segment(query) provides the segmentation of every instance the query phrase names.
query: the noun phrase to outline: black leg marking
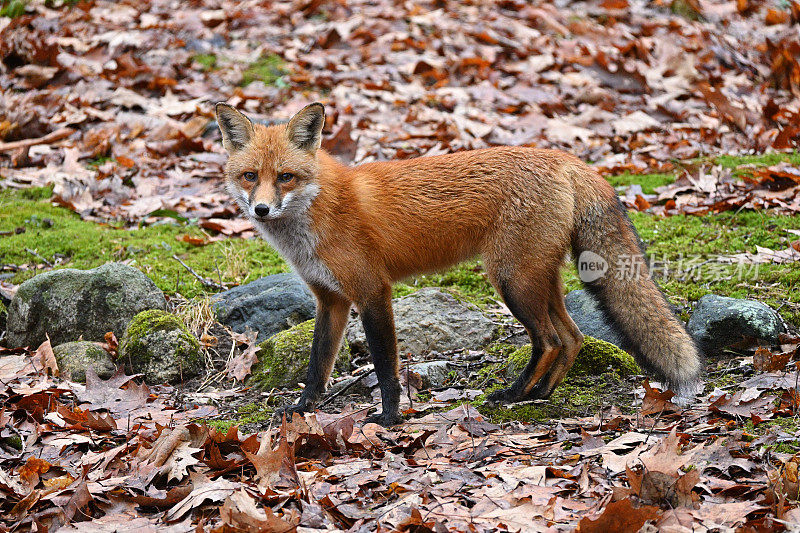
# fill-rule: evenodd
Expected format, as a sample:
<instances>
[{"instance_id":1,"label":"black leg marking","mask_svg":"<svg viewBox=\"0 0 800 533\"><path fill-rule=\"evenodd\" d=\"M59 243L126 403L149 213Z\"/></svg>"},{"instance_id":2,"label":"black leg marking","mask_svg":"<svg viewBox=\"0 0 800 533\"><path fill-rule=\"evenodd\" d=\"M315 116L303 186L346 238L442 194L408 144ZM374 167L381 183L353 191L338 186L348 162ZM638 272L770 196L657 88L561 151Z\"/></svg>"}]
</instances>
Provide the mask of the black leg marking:
<instances>
[{"instance_id":1,"label":"black leg marking","mask_svg":"<svg viewBox=\"0 0 800 533\"><path fill-rule=\"evenodd\" d=\"M318 293L317 312L305 387L297 404L283 409L289 417L295 412L303 413L312 410L323 394L332 371L340 347L343 334L350 308L350 302L331 293L323 294Z\"/></svg>"},{"instance_id":2,"label":"black leg marking","mask_svg":"<svg viewBox=\"0 0 800 533\"><path fill-rule=\"evenodd\" d=\"M382 413L368 417L367 422L374 422L387 427L402 422L399 412L399 402L401 391L399 379L399 363L389 288L384 294L378 301L365 305L361 310L361 317L367 341L374 364L381 392L382 402Z\"/></svg>"}]
</instances>

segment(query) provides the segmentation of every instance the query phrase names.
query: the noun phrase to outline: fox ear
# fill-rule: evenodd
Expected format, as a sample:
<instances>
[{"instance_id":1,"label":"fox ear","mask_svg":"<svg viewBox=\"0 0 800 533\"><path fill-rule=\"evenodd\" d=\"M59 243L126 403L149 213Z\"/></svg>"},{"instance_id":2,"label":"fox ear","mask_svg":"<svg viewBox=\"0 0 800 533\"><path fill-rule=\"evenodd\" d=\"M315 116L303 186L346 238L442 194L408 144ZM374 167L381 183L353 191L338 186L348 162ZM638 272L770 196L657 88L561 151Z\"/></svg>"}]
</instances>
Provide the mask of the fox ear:
<instances>
[{"instance_id":1,"label":"fox ear","mask_svg":"<svg viewBox=\"0 0 800 533\"><path fill-rule=\"evenodd\" d=\"M216 117L222 136L223 147L230 153L242 149L248 144L254 133L253 123L246 116L228 104L222 103L217 103L215 107Z\"/></svg>"},{"instance_id":2,"label":"fox ear","mask_svg":"<svg viewBox=\"0 0 800 533\"><path fill-rule=\"evenodd\" d=\"M325 115L324 106L319 103L312 103L301 110L288 122L287 131L290 141L298 147L304 150L315 151L320 148L321 140L321 134L325 120Z\"/></svg>"}]
</instances>

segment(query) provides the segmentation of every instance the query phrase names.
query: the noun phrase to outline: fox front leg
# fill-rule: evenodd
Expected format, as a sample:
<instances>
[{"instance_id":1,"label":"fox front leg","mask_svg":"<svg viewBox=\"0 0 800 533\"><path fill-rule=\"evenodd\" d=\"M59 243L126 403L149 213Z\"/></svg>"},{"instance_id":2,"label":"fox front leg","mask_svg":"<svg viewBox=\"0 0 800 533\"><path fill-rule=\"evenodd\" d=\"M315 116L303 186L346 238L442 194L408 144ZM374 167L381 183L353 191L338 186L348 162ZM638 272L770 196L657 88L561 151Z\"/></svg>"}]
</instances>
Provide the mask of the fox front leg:
<instances>
[{"instance_id":1,"label":"fox front leg","mask_svg":"<svg viewBox=\"0 0 800 533\"><path fill-rule=\"evenodd\" d=\"M401 388L399 377L399 361L391 302L391 290L390 286L384 286L380 293L360 306L361 317L369 349L373 360L378 381L381 392L382 406L382 412L369 416L365 421L379 424L386 427L398 424L403 421L399 411Z\"/></svg>"},{"instance_id":2,"label":"fox front leg","mask_svg":"<svg viewBox=\"0 0 800 533\"><path fill-rule=\"evenodd\" d=\"M317 307L315 325L305 387L297 403L282 410L279 414L285 413L289 419L294 412L301 413L313 410L324 392L331 374L341 343L344 330L346 326L352 302L336 293L325 289L312 286L311 288L317 299Z\"/></svg>"}]
</instances>

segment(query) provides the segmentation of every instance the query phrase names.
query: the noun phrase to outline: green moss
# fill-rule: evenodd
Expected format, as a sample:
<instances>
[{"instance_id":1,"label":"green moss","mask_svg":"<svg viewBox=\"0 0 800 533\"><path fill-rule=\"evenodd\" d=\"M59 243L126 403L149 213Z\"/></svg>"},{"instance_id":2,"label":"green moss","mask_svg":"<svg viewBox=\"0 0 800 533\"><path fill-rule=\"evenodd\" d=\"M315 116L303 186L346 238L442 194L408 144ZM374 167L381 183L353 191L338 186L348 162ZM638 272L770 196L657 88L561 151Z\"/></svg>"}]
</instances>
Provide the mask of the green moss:
<instances>
[{"instance_id":1,"label":"green moss","mask_svg":"<svg viewBox=\"0 0 800 533\"><path fill-rule=\"evenodd\" d=\"M205 420L206 424L219 430L226 431L233 426L246 426L250 424L260 424L268 421L273 415L275 411L275 407L266 402L248 404L238 408L235 418L230 419L210 420Z\"/></svg>"},{"instance_id":2,"label":"green moss","mask_svg":"<svg viewBox=\"0 0 800 533\"><path fill-rule=\"evenodd\" d=\"M6 17L13 18L21 16L25 13L25 8L28 2L24 0L3 0L2 5L0 9L0 16Z\"/></svg>"},{"instance_id":3,"label":"green moss","mask_svg":"<svg viewBox=\"0 0 800 533\"><path fill-rule=\"evenodd\" d=\"M291 387L305 380L312 341L315 321L309 320L274 335L259 345L261 349L257 354L258 362L253 367L250 379L251 384L263 390L270 390L274 388ZM350 350L346 340L344 340L337 358L336 367L341 371L347 371L349 366Z\"/></svg>"},{"instance_id":4,"label":"green moss","mask_svg":"<svg viewBox=\"0 0 800 533\"><path fill-rule=\"evenodd\" d=\"M688 19L697 21L703 18L701 13L696 10L693 4L686 0L673 0L670 6L670 10L677 15Z\"/></svg>"},{"instance_id":5,"label":"green moss","mask_svg":"<svg viewBox=\"0 0 800 533\"><path fill-rule=\"evenodd\" d=\"M493 303L498 297L488 279L480 261L472 260L460 264L442 272L417 276L404 283L395 284L394 297L401 297L410 294L423 287L440 287L446 289L459 299L467 301L483 308Z\"/></svg>"},{"instance_id":6,"label":"green moss","mask_svg":"<svg viewBox=\"0 0 800 533\"><path fill-rule=\"evenodd\" d=\"M112 157L105 156L101 156L91 160L87 163L87 167L91 169L96 169L100 166L108 162L115 161Z\"/></svg>"},{"instance_id":7,"label":"green moss","mask_svg":"<svg viewBox=\"0 0 800 533\"><path fill-rule=\"evenodd\" d=\"M148 366L152 357L147 340L150 335L160 331L179 331L174 355L175 361L185 368L193 368L199 366L201 359L201 346L197 339L176 315L159 310L147 310L137 314L130 323L120 344L120 353L124 355L124 360L134 368L144 368Z\"/></svg>"},{"instance_id":8,"label":"green moss","mask_svg":"<svg viewBox=\"0 0 800 533\"><path fill-rule=\"evenodd\" d=\"M656 188L673 183L676 179L674 174L659 174L661 173L640 175L627 172L623 174L606 177L607 181L615 187L637 184L641 185L643 192L647 194L654 194Z\"/></svg>"},{"instance_id":9,"label":"green moss","mask_svg":"<svg viewBox=\"0 0 800 533\"><path fill-rule=\"evenodd\" d=\"M800 421L795 417L779 417L756 425L751 420L747 420L743 427L745 434L756 436L764 435L773 431L779 431L793 435L800 435ZM800 452L800 439L796 439L778 443L767 446L775 452L780 453L794 454Z\"/></svg>"},{"instance_id":10,"label":"green moss","mask_svg":"<svg viewBox=\"0 0 800 533\"><path fill-rule=\"evenodd\" d=\"M23 445L21 437L18 435L11 435L9 436L0 438L0 439L5 445L13 448L17 450L23 450Z\"/></svg>"},{"instance_id":11,"label":"green moss","mask_svg":"<svg viewBox=\"0 0 800 533\"><path fill-rule=\"evenodd\" d=\"M712 159L713 162L726 168L730 168L734 169L744 165L769 166L784 162L788 162L793 165L800 166L800 152L786 153L775 152L765 154L745 156L738 156L724 155L718 156Z\"/></svg>"},{"instance_id":12,"label":"green moss","mask_svg":"<svg viewBox=\"0 0 800 533\"><path fill-rule=\"evenodd\" d=\"M192 61L193 61L199 65L201 71L208 72L216 69L218 59L216 55L212 54L198 54L192 57Z\"/></svg>"},{"instance_id":13,"label":"green moss","mask_svg":"<svg viewBox=\"0 0 800 533\"><path fill-rule=\"evenodd\" d=\"M641 370L631 355L618 347L606 341L587 336L584 340L583 347L576 358L575 363L566 377L588 376L597 375L611 371L621 377L625 377L642 374Z\"/></svg>"},{"instance_id":14,"label":"green moss","mask_svg":"<svg viewBox=\"0 0 800 533\"><path fill-rule=\"evenodd\" d=\"M486 396L495 390L509 385L519 374L530 359L531 349L530 344L512 351L505 362L489 365L480 370L471 386L484 389L485 393L473 403L481 413L498 423L514 420L525 422L531 422L566 416L583 415L594 412L604 406L616 405L624 409L626 405L631 405L633 387L625 378L640 374L641 370L630 355L612 344L586 336L583 346L565 379L556 389L547 401L510 406L491 406L485 404ZM507 345L498 344L498 353L508 352Z\"/></svg>"},{"instance_id":15,"label":"green moss","mask_svg":"<svg viewBox=\"0 0 800 533\"><path fill-rule=\"evenodd\" d=\"M244 87L257 80L261 81L266 85L284 85L283 78L288 73L285 62L280 56L273 54L261 57L249 65L243 73L242 84Z\"/></svg>"},{"instance_id":16,"label":"green moss","mask_svg":"<svg viewBox=\"0 0 800 533\"><path fill-rule=\"evenodd\" d=\"M207 289L184 269L171 255L175 254L201 275L215 281L221 278L224 283L245 283L266 275L288 271L288 266L266 242L260 239L233 238L198 246L177 239L185 235L205 240L208 236L195 224L167 218L154 225L126 228L119 221L102 224L81 220L79 216L67 209L53 205L47 200L53 191L49 187L16 191L8 190L0 191L0 233L7 232L4 236L0 235L0 262L9 265L22 265L42 262L24 249L32 249L59 268L91 269L111 261L126 261L145 272L161 290L168 294L180 293L188 298L207 293ZM241 262L239 270L245 274L240 278L233 278L226 268L226 258L235 258ZM18 284L33 276L38 271L24 268L9 281ZM46 219L52 221L51 225L40 223ZM17 234L17 228L25 231Z\"/></svg>"},{"instance_id":17,"label":"green moss","mask_svg":"<svg viewBox=\"0 0 800 533\"><path fill-rule=\"evenodd\" d=\"M573 365L567 374L566 379L589 376L596 376L608 372L613 373L620 378L641 374L641 370L631 355L613 344L592 337L586 336L582 347ZM530 360L531 354L531 347L529 344L519 348L508 356L508 360L503 367L496 368L494 372L502 371L509 378L516 377Z\"/></svg>"}]
</instances>

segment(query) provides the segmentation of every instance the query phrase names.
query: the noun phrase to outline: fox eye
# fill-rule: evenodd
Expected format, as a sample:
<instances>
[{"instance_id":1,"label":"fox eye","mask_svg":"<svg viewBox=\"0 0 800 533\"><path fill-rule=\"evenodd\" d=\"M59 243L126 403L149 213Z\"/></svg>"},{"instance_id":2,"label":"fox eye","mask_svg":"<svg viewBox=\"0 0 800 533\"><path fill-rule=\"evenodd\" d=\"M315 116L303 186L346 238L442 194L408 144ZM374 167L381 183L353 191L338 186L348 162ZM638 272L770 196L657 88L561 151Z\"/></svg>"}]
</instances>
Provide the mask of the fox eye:
<instances>
[{"instance_id":1,"label":"fox eye","mask_svg":"<svg viewBox=\"0 0 800 533\"><path fill-rule=\"evenodd\" d=\"M243 173L243 178L247 181L252 182L256 181L257 177L256 173L251 171L249 171Z\"/></svg>"},{"instance_id":2,"label":"fox eye","mask_svg":"<svg viewBox=\"0 0 800 533\"><path fill-rule=\"evenodd\" d=\"M294 174L290 173L286 172L288 173L282 173L278 175L278 182L283 183L287 183L291 181L295 178Z\"/></svg>"}]
</instances>

